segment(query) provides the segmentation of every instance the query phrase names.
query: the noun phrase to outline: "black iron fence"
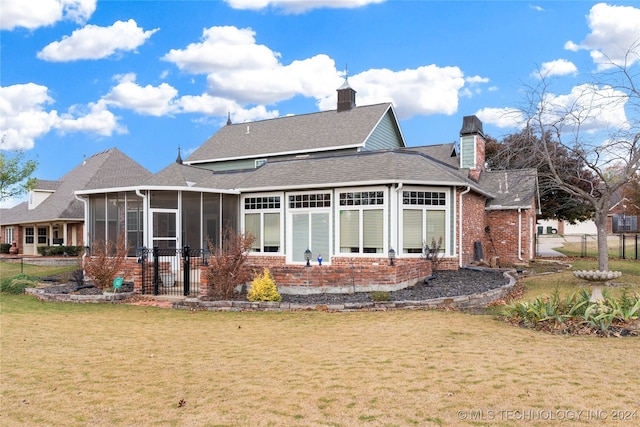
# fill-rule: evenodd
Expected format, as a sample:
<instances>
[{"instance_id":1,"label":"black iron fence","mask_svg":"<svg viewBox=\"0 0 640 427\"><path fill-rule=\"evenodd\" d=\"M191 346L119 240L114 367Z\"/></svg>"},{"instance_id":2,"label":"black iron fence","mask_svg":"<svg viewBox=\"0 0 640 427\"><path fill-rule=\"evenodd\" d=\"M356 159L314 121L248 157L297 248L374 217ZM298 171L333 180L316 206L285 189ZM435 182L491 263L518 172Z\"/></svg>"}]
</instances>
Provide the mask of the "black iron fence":
<instances>
[{"instance_id":1,"label":"black iron fence","mask_svg":"<svg viewBox=\"0 0 640 427\"><path fill-rule=\"evenodd\" d=\"M617 258L631 260L640 260L640 255L639 247L640 243L640 234L636 233L632 234L628 233L609 235L607 243L610 258ZM579 237L580 241L579 257L597 256L597 249L596 245L597 237L594 235L584 234ZM541 256L539 245L542 236L534 235L535 243L535 256ZM574 255L578 255L576 251Z\"/></svg>"},{"instance_id":2,"label":"black iron fence","mask_svg":"<svg viewBox=\"0 0 640 427\"><path fill-rule=\"evenodd\" d=\"M138 260L142 265L142 294L174 296L198 296L201 271L200 267L208 265L209 250L195 249L185 246L184 248L168 249L156 247L152 248L142 248L138 250Z\"/></svg>"}]
</instances>

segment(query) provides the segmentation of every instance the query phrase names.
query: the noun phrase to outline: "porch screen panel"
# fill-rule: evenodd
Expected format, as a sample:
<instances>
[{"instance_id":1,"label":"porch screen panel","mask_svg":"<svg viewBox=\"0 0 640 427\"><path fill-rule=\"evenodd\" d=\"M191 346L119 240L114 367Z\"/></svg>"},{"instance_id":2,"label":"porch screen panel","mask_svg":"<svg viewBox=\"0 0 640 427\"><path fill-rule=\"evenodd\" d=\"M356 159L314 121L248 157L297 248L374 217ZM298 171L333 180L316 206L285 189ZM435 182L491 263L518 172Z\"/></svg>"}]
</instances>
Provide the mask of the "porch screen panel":
<instances>
[{"instance_id":1,"label":"porch screen panel","mask_svg":"<svg viewBox=\"0 0 640 427\"><path fill-rule=\"evenodd\" d=\"M329 215L328 213L311 213L311 246L314 258L316 258L321 254L326 261L329 261L330 250Z\"/></svg>"},{"instance_id":2,"label":"porch screen panel","mask_svg":"<svg viewBox=\"0 0 640 427\"><path fill-rule=\"evenodd\" d=\"M203 237L202 248L207 249L210 243L215 247L219 247L220 233L220 194L211 194L203 193L203 214L202 223Z\"/></svg>"},{"instance_id":3,"label":"porch screen panel","mask_svg":"<svg viewBox=\"0 0 640 427\"><path fill-rule=\"evenodd\" d=\"M413 210L405 209L403 212L403 253L422 253L423 237L423 231L422 227L423 219L423 210Z\"/></svg>"},{"instance_id":4,"label":"porch screen panel","mask_svg":"<svg viewBox=\"0 0 640 427\"><path fill-rule=\"evenodd\" d=\"M292 214L292 261L297 262L304 262L304 253L308 247L310 249L309 234L309 213Z\"/></svg>"},{"instance_id":5,"label":"porch screen panel","mask_svg":"<svg viewBox=\"0 0 640 427\"><path fill-rule=\"evenodd\" d=\"M264 213L264 252L279 252L280 248L280 213Z\"/></svg>"},{"instance_id":6,"label":"porch screen panel","mask_svg":"<svg viewBox=\"0 0 640 427\"><path fill-rule=\"evenodd\" d=\"M201 193L189 192L182 192L182 245L189 245L191 249L200 249L201 235Z\"/></svg>"},{"instance_id":7,"label":"porch screen panel","mask_svg":"<svg viewBox=\"0 0 640 427\"><path fill-rule=\"evenodd\" d=\"M363 253L383 253L383 231L383 210L363 210Z\"/></svg>"},{"instance_id":8,"label":"porch screen panel","mask_svg":"<svg viewBox=\"0 0 640 427\"><path fill-rule=\"evenodd\" d=\"M106 237L106 223L105 200L105 195L98 195L91 198L91 216L92 222L90 230L90 246L94 246L94 243L98 241L104 242Z\"/></svg>"},{"instance_id":9,"label":"porch screen panel","mask_svg":"<svg viewBox=\"0 0 640 427\"><path fill-rule=\"evenodd\" d=\"M251 245L251 250L255 252L259 252L261 247L261 239L260 218L260 214L245 214L245 233L248 235L252 235L255 239Z\"/></svg>"},{"instance_id":10,"label":"porch screen panel","mask_svg":"<svg viewBox=\"0 0 640 427\"><path fill-rule=\"evenodd\" d=\"M445 220L445 211L439 210L436 211L428 210L426 212L426 242L432 247L432 240L438 243L440 238L442 238L440 246L440 251L445 251L446 249Z\"/></svg>"},{"instance_id":11,"label":"porch screen panel","mask_svg":"<svg viewBox=\"0 0 640 427\"><path fill-rule=\"evenodd\" d=\"M355 253L359 252L359 211L355 210L342 210L340 213L340 252L349 253L353 252Z\"/></svg>"}]
</instances>

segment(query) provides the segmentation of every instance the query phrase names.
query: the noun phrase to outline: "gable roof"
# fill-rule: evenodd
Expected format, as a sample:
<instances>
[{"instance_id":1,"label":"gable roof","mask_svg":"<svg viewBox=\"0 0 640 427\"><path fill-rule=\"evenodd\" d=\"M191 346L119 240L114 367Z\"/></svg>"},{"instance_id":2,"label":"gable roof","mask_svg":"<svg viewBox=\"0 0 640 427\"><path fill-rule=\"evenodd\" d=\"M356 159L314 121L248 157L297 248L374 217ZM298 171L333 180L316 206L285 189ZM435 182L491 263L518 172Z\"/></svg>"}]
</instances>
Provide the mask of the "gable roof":
<instances>
[{"instance_id":1,"label":"gable roof","mask_svg":"<svg viewBox=\"0 0 640 427\"><path fill-rule=\"evenodd\" d=\"M89 189L125 187L138 184L149 177L151 173L116 148L111 148L91 156L66 174L59 181L44 181L36 187L41 189L43 187L56 189L53 193L33 209L29 210L27 201L22 203L4 212L0 221L3 225L39 222L59 220L84 220L84 204L75 198L74 192L78 190ZM57 183L53 186L48 184Z\"/></svg>"},{"instance_id":2,"label":"gable roof","mask_svg":"<svg viewBox=\"0 0 640 427\"><path fill-rule=\"evenodd\" d=\"M230 124L220 129L184 161L186 165L243 159L258 158L289 154L303 154L349 148L363 148L367 139L386 113L395 114L390 103L372 105L357 107L347 111L338 112L334 110L307 114L289 116L273 119L240 124Z\"/></svg>"},{"instance_id":3,"label":"gable roof","mask_svg":"<svg viewBox=\"0 0 640 427\"><path fill-rule=\"evenodd\" d=\"M460 168L460 158L457 152L456 142L449 143L439 144L426 146L410 147L405 148L408 150L419 152L456 168Z\"/></svg>"}]
</instances>

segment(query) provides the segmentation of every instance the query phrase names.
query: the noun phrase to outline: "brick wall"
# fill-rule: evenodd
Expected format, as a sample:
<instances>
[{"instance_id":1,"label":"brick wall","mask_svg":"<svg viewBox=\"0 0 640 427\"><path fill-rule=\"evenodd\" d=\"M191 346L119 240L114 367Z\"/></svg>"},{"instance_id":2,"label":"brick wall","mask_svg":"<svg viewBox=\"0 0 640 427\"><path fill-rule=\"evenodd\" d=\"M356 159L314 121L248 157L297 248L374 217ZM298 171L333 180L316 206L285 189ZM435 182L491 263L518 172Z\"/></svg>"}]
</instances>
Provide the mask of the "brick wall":
<instances>
[{"instance_id":1,"label":"brick wall","mask_svg":"<svg viewBox=\"0 0 640 427\"><path fill-rule=\"evenodd\" d=\"M495 255L499 258L499 262L501 266L511 265L521 262L526 262L535 256L531 251L532 233L535 233L535 228L531 228L532 221L535 226L535 212L530 209L520 211L520 250L518 243L518 221L519 219L518 210L509 210L487 211L486 221L489 229L483 241L483 246L486 260Z\"/></svg>"},{"instance_id":2,"label":"brick wall","mask_svg":"<svg viewBox=\"0 0 640 427\"><path fill-rule=\"evenodd\" d=\"M463 195L462 210L462 231L463 235L461 252L463 265L467 265L474 261L475 257L474 250L474 242L483 240L485 235L485 198L477 194L471 192ZM459 198L456 196L457 212L460 213ZM456 245L459 245L459 236L456 236ZM455 219L459 221L459 213Z\"/></svg>"},{"instance_id":3,"label":"brick wall","mask_svg":"<svg viewBox=\"0 0 640 427\"><path fill-rule=\"evenodd\" d=\"M251 272L252 277L262 273L264 267L269 269L281 293L359 292L377 290L390 291L413 285L417 281L431 275L431 262L416 258L408 259L395 259L394 266L390 266L387 259L373 258L364 258L332 257L331 264L318 265L317 263L309 267L302 265L286 265L285 257L269 256L250 256L247 263L247 267ZM204 296L209 293L209 285L203 280L200 285L200 295ZM201 274L202 279L206 276Z\"/></svg>"}]
</instances>

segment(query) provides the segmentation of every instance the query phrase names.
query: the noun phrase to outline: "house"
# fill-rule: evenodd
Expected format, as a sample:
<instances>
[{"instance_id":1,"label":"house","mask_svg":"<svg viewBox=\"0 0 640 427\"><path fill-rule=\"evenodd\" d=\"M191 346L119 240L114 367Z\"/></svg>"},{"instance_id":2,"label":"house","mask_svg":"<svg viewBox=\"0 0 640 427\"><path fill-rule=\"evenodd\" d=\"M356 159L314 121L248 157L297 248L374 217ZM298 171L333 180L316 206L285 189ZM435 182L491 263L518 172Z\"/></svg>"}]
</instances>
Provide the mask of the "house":
<instances>
[{"instance_id":1,"label":"house","mask_svg":"<svg viewBox=\"0 0 640 427\"><path fill-rule=\"evenodd\" d=\"M84 226L85 222L85 207L82 201L75 196L74 191L94 188L101 186L115 187L132 185L149 177L151 173L116 148L112 148L89 157L57 181L38 180L36 187L29 192L27 201L2 211L0 222L2 243L15 245L18 254L37 255L39 247L52 246L83 246L86 239ZM104 237L100 234L93 234L94 239Z\"/></svg>"},{"instance_id":2,"label":"house","mask_svg":"<svg viewBox=\"0 0 640 427\"><path fill-rule=\"evenodd\" d=\"M137 239L129 238L130 245L173 251L185 247L206 249L208 242L218 246L225 226L256 237L248 257L249 267L257 271L269 266L281 292L339 292L370 289L391 290L412 285L416 280L431 274L432 263L424 258L437 253L438 268L454 269L484 258L508 265L532 259L537 195L536 170L486 172L482 122L475 116L464 117L459 143L407 148L392 103L356 106L356 92L346 83L337 90L337 108L333 110L239 124L230 121L183 161L181 156L163 170L133 185L110 188L104 185L75 191L85 203L87 224L84 237L114 236L122 230L138 230ZM200 294L207 293L206 284L200 284ZM426 253L424 245L435 246Z\"/></svg>"}]
</instances>

